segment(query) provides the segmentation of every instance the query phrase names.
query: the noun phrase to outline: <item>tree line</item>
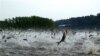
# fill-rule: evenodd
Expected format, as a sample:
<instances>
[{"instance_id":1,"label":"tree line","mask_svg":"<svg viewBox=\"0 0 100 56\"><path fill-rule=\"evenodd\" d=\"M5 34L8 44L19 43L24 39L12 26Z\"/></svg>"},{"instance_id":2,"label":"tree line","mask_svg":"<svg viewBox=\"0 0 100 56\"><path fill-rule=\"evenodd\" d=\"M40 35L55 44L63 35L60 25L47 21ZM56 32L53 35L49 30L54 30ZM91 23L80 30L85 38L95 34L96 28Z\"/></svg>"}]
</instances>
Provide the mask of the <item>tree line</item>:
<instances>
[{"instance_id":1,"label":"tree line","mask_svg":"<svg viewBox=\"0 0 100 56\"><path fill-rule=\"evenodd\" d=\"M31 16L29 17L17 17L10 19L5 19L4 21L0 21L0 28L5 29L13 29L11 28L18 29L23 29L36 28L50 28L54 27L54 21L52 19L40 17L38 16Z\"/></svg>"},{"instance_id":2,"label":"tree line","mask_svg":"<svg viewBox=\"0 0 100 56\"><path fill-rule=\"evenodd\" d=\"M64 26L60 26L62 27L66 27L67 29L67 27L71 28L82 29L94 29L95 28L100 29L100 13L96 14L98 15L92 15L79 17L75 17L68 19L61 20L55 21L56 27L61 27L58 25L66 25Z\"/></svg>"},{"instance_id":3,"label":"tree line","mask_svg":"<svg viewBox=\"0 0 100 56\"><path fill-rule=\"evenodd\" d=\"M41 29L45 28L43 29L56 28L54 27L59 28L59 26L60 25L66 25L64 26L60 26L61 27L69 28L84 29L92 29L96 28L100 29L100 13L96 14L98 15L92 15L79 17L75 17L67 19L54 21L52 19L40 17L38 16L34 16L26 17L28 16L20 17L15 17L10 19L10 18L3 20L5 21L0 21L0 28L3 29L14 29L12 28L17 29L23 29L36 28L36 29L39 28L43 28Z\"/></svg>"}]
</instances>

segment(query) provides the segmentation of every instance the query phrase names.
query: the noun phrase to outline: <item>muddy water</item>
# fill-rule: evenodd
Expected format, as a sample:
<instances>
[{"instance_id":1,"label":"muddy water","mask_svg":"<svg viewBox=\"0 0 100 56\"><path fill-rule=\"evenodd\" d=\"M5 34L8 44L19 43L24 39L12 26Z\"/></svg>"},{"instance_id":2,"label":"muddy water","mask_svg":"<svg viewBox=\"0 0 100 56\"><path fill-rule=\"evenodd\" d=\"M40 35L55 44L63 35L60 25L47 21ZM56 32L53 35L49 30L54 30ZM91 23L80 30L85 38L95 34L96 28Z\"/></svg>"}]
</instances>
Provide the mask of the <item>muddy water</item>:
<instances>
[{"instance_id":1,"label":"muddy water","mask_svg":"<svg viewBox=\"0 0 100 56\"><path fill-rule=\"evenodd\" d=\"M0 56L100 56L100 55L97 54L89 55L82 53L76 52L72 52L60 53L60 49L59 51L52 51L52 52L49 50L41 49L27 48L22 49L24 48L21 49L20 47L19 49L15 48L6 48L4 49L0 49Z\"/></svg>"},{"instance_id":2,"label":"muddy water","mask_svg":"<svg viewBox=\"0 0 100 56\"><path fill-rule=\"evenodd\" d=\"M68 49L65 49L61 48L63 49L59 48L52 49L48 49L41 47L37 48L31 47L11 47L13 48L10 47L0 48L0 56L100 56L100 50L99 48L97 52L99 53L95 54L87 54L83 52L82 47L82 46L84 42L80 41L76 41L78 42L74 42L74 44L71 50L69 51L66 50ZM97 47L100 47L100 42L98 39L97 41L96 39L95 44L99 46ZM58 47L59 47L59 46L58 45Z\"/></svg>"},{"instance_id":3,"label":"muddy water","mask_svg":"<svg viewBox=\"0 0 100 56\"><path fill-rule=\"evenodd\" d=\"M97 47L98 45L98 49L96 53L94 54L88 54L84 53L82 47L84 43L84 40L86 40L82 32L82 34L83 35L81 36L80 36L81 34L80 33L76 36L74 34L75 39L76 37L76 39L77 40L71 43L67 43L68 41L67 39L66 42L61 43L59 46L54 46L57 44L53 42L52 44L51 42L49 43L45 42L46 43L42 42L44 43L37 41L39 42L36 42L32 43L34 42L31 43L32 47L24 47L18 46L16 47L17 44L13 43L9 42L11 43L6 44L8 43L2 43L3 39L2 41L1 39L0 46L3 46L1 47L0 48L0 56L100 56L100 39L98 39L94 38L89 40L93 41L93 42ZM68 48L70 45L71 49L70 50L66 49L67 45L69 45ZM50 48L44 48L47 47L51 47L52 46L56 47L54 49ZM25 43L20 42L18 43L21 43L21 45L26 43L27 42L25 41L21 40L24 42L25 42ZM84 37L84 38L81 38L77 39L77 37L81 37L82 37L83 36ZM38 48L35 48L34 46L37 45L36 47ZM45 47L42 47L40 46L44 46L45 44ZM11 41L14 42L15 42L15 40ZM8 46L6 47L2 47L4 46ZM74 38L72 38L71 42L73 39ZM48 37L48 36L49 35L45 36ZM32 39L35 40L35 39L36 38ZM49 37L48 40L50 40ZM71 38L72 37L73 37L72 35ZM44 37L43 40L44 41ZM18 42L19 40L20 40L19 38ZM29 36L28 37L29 39ZM71 45L72 44L74 45ZM15 47L12 47L13 46Z\"/></svg>"},{"instance_id":4,"label":"muddy water","mask_svg":"<svg viewBox=\"0 0 100 56\"><path fill-rule=\"evenodd\" d=\"M66 52L68 51L64 52L62 52L59 50L60 51L56 50L51 50L53 51L44 49L40 48L42 49L29 48L23 48L25 49L21 48L23 49L19 48L18 49L16 48L4 48L6 49L3 48L1 49L0 50L0 56L100 56L99 54L91 54L93 55L86 54L82 52L73 52L75 51L71 52ZM100 53L100 49L98 52Z\"/></svg>"},{"instance_id":5,"label":"muddy water","mask_svg":"<svg viewBox=\"0 0 100 56\"><path fill-rule=\"evenodd\" d=\"M37 48L29 47L31 48L27 47L23 47L9 48L0 48L0 56L100 56L100 54L84 54L86 53L82 52L82 48L83 42L79 41L75 42L73 46L72 51L69 51L57 49L51 49L53 50L42 48L43 47ZM99 46L100 46L100 43L99 45L100 41L98 40L94 42ZM99 48L97 52L100 53L100 49Z\"/></svg>"}]
</instances>

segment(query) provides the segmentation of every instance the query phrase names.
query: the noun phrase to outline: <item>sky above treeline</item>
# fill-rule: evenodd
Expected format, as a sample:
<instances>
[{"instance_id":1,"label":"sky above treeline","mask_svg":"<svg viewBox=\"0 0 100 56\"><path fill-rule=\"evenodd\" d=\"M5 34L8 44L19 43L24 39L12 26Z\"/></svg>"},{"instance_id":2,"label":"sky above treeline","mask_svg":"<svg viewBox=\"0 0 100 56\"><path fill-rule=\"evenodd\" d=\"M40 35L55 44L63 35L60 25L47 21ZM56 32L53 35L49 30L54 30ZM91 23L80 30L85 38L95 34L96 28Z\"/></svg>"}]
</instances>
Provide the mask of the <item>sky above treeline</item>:
<instances>
[{"instance_id":1,"label":"sky above treeline","mask_svg":"<svg viewBox=\"0 0 100 56\"><path fill-rule=\"evenodd\" d=\"M95 14L100 13L100 0L0 0L0 20L5 20L3 19L10 18L20 16L31 16L35 15L37 16L46 17L54 20L67 19L72 17L76 17L89 15L93 14L91 15L97 15Z\"/></svg>"}]
</instances>

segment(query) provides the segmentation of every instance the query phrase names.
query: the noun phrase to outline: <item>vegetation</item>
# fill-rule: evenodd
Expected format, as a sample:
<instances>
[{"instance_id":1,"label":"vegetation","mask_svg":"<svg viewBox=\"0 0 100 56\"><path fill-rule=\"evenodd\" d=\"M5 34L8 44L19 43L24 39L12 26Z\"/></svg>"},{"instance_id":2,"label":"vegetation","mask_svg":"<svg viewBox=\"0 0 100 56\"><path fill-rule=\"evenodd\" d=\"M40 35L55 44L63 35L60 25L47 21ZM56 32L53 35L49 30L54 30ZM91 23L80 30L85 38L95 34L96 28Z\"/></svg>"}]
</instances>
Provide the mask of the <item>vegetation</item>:
<instances>
[{"instance_id":1,"label":"vegetation","mask_svg":"<svg viewBox=\"0 0 100 56\"><path fill-rule=\"evenodd\" d=\"M54 27L54 22L50 19L36 16L33 16L29 17L17 17L10 19L5 19L4 21L0 21L0 28L7 29L12 29L13 28L18 29L22 29L35 28L50 28Z\"/></svg>"},{"instance_id":2,"label":"vegetation","mask_svg":"<svg viewBox=\"0 0 100 56\"><path fill-rule=\"evenodd\" d=\"M18 29L23 29L36 28L37 29L38 28L47 29L55 27L59 28L59 26L59 25L63 25L65 26L60 26L61 27L71 28L80 29L92 29L96 28L100 29L100 14L99 12L96 16L94 15L85 16L73 18L68 19L60 20L54 22L54 21L48 18L45 18L37 16L25 17L17 17L10 19L5 19L4 21L0 21L0 28L5 29L13 29L11 28Z\"/></svg>"},{"instance_id":3,"label":"vegetation","mask_svg":"<svg viewBox=\"0 0 100 56\"><path fill-rule=\"evenodd\" d=\"M100 14L99 12L96 16L92 15L80 17L72 18L63 20L59 20L55 22L56 26L59 27L59 25L66 25L63 27L67 27L79 29L92 29L96 28L100 29Z\"/></svg>"}]
</instances>

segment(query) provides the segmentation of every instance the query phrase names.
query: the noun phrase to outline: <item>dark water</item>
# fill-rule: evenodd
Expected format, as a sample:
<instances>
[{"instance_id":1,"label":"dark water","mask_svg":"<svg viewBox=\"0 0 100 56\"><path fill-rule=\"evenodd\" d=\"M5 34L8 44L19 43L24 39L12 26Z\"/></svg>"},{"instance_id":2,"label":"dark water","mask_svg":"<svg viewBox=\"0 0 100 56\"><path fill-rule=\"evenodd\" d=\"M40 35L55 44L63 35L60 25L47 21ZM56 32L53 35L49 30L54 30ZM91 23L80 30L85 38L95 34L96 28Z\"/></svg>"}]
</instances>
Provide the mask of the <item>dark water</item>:
<instances>
[{"instance_id":1,"label":"dark water","mask_svg":"<svg viewBox=\"0 0 100 56\"><path fill-rule=\"evenodd\" d=\"M44 48L28 48L25 47L21 48L1 48L0 51L0 56L100 56L99 54L91 54L91 55L80 52L69 52L65 51L67 52L62 52L58 49L59 50L48 50ZM100 50L99 49L99 51L100 51Z\"/></svg>"}]
</instances>

